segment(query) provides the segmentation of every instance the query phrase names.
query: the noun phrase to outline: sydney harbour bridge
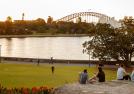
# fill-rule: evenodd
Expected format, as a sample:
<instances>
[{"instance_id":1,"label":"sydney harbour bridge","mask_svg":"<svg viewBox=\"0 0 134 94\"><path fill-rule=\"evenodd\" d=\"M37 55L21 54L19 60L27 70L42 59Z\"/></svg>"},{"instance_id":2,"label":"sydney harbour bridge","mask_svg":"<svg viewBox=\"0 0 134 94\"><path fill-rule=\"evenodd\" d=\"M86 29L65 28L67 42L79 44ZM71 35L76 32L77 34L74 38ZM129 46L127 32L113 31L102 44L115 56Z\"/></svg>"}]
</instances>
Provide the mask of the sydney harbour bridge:
<instances>
[{"instance_id":1,"label":"sydney harbour bridge","mask_svg":"<svg viewBox=\"0 0 134 94\"><path fill-rule=\"evenodd\" d=\"M100 23L104 23L111 24L111 26L114 26L112 27L117 28L121 26L121 23L114 19L114 17L110 17L104 14L93 12L79 12L77 13L71 14L66 16L62 18L57 20L57 22L60 21L64 21L69 22L70 21L77 22L78 18L81 18L81 21L89 23L95 23L93 24Z\"/></svg>"}]
</instances>

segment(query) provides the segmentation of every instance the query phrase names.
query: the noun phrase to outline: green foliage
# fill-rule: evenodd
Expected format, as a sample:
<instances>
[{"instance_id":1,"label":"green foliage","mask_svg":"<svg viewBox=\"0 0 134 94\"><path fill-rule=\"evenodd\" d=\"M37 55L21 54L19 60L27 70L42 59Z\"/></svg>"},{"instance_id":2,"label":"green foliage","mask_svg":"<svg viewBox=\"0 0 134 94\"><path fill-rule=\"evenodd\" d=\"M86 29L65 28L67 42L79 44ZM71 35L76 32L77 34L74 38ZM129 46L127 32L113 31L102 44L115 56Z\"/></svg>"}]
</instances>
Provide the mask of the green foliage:
<instances>
[{"instance_id":1,"label":"green foliage","mask_svg":"<svg viewBox=\"0 0 134 94\"><path fill-rule=\"evenodd\" d=\"M121 28L115 29L109 25L107 24L97 24L96 27L96 31L95 36L94 34L92 38L90 41L86 41L84 44L83 42L84 52L92 52L92 56L95 58L98 58L102 60L111 59L118 60L129 61L127 62L131 61L131 59L134 55L134 23L132 19L123 19L122 24L123 24Z\"/></svg>"}]
</instances>

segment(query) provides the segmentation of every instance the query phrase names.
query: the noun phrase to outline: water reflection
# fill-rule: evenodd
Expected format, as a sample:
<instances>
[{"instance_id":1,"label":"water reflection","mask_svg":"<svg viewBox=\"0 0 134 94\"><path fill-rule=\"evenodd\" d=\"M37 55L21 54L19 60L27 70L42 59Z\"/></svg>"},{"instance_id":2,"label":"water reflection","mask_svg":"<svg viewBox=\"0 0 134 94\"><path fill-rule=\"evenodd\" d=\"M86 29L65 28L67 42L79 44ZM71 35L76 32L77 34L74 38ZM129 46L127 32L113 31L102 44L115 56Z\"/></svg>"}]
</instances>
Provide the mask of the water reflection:
<instances>
[{"instance_id":1,"label":"water reflection","mask_svg":"<svg viewBox=\"0 0 134 94\"><path fill-rule=\"evenodd\" d=\"M73 59L88 60L88 55L82 53L82 43L86 40L88 40L88 37L35 37L37 38L34 37L30 38L1 38L0 41L0 45L2 45L2 56L17 57L26 57L43 58L47 58L54 57L56 59Z\"/></svg>"}]
</instances>

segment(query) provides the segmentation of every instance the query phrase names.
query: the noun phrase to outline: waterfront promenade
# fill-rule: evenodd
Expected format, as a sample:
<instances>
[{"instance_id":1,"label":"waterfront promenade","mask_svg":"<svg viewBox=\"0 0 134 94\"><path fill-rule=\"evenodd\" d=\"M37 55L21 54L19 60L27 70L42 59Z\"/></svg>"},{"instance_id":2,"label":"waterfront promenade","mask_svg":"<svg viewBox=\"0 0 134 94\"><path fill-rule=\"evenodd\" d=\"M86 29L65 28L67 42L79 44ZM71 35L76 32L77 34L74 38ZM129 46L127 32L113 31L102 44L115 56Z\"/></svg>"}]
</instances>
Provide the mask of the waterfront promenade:
<instances>
[{"instance_id":1,"label":"waterfront promenade","mask_svg":"<svg viewBox=\"0 0 134 94\"><path fill-rule=\"evenodd\" d=\"M54 64L55 63L68 64L88 64L89 66L93 64L97 64L98 66L98 64L111 65L115 65L115 66L120 64L121 63L125 63L122 61L123 62L119 61L121 62L117 61L106 61L92 60L88 61L90 60L74 60L60 59L53 59ZM38 62L41 63L51 63L51 59L39 58L28 58L14 57L2 57L0 58L2 62L2 60L5 61L11 61L15 62L13 61L18 62L25 62L38 63ZM134 65L134 61L132 61L131 64Z\"/></svg>"},{"instance_id":2,"label":"waterfront promenade","mask_svg":"<svg viewBox=\"0 0 134 94\"><path fill-rule=\"evenodd\" d=\"M87 34L38 34L34 35L0 35L0 38L21 38L34 37L81 37L90 36Z\"/></svg>"},{"instance_id":3,"label":"waterfront promenade","mask_svg":"<svg viewBox=\"0 0 134 94\"><path fill-rule=\"evenodd\" d=\"M114 80L116 81L110 81L102 83L97 83L99 82L92 84L88 84L82 85L78 83L71 84L67 84L61 87L57 88L57 91L56 89L55 94L133 94L134 90L134 82L126 81L118 81Z\"/></svg>"}]
</instances>

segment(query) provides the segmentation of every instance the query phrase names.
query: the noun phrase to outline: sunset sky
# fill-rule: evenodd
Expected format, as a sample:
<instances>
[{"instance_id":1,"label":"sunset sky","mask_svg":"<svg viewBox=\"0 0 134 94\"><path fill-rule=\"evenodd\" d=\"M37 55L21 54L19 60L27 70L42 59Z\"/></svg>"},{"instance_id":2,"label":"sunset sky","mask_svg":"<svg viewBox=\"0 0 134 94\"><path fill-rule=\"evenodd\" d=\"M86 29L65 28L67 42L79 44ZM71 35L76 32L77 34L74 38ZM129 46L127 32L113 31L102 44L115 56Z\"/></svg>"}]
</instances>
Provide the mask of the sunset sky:
<instances>
[{"instance_id":1,"label":"sunset sky","mask_svg":"<svg viewBox=\"0 0 134 94\"><path fill-rule=\"evenodd\" d=\"M47 19L48 16L52 16L54 19L55 20L67 15L78 12L88 12L86 11L98 12L104 14L105 14L111 17L115 17L115 19L123 18L125 15L128 16L134 16L134 0L0 0L0 20L5 20L7 16L11 16L14 19L21 19L22 13L25 13L25 19L31 20L34 19L40 18Z\"/></svg>"}]
</instances>

